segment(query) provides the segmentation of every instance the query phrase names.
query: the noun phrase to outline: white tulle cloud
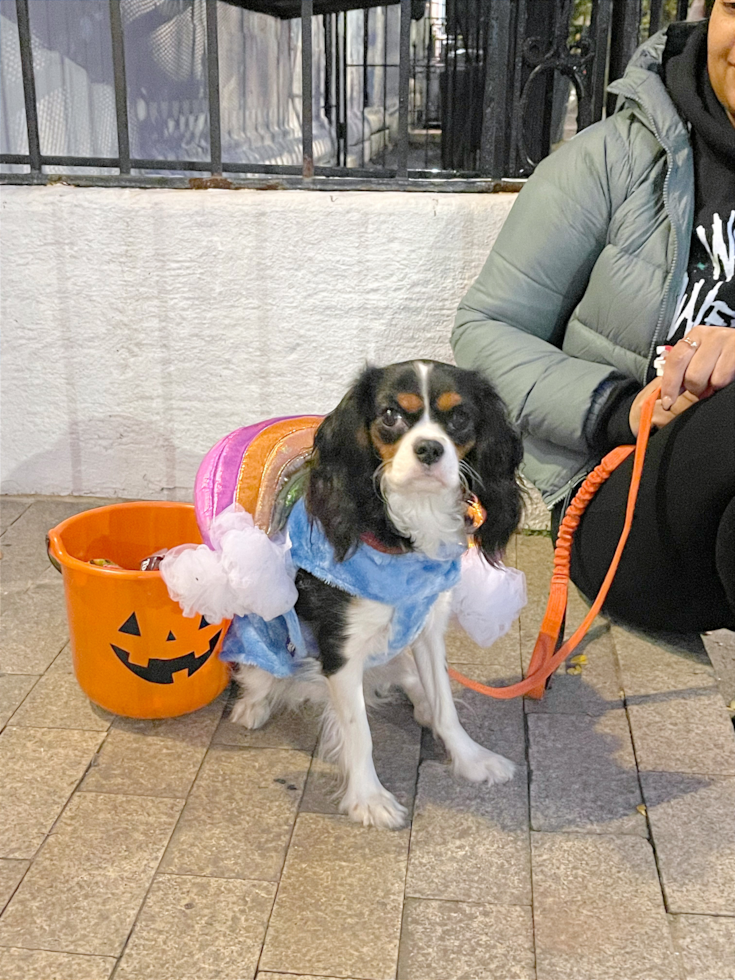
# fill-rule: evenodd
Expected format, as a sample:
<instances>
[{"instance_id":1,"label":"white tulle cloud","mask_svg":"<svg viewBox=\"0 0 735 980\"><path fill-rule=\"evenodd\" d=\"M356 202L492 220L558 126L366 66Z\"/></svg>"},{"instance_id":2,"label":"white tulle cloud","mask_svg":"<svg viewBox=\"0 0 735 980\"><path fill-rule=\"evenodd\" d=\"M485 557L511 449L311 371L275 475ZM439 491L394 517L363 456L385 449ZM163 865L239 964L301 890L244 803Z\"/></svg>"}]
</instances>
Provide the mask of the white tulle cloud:
<instances>
[{"instance_id":1,"label":"white tulle cloud","mask_svg":"<svg viewBox=\"0 0 735 980\"><path fill-rule=\"evenodd\" d=\"M464 630L480 647L488 647L508 631L527 601L525 576L520 570L501 565L497 567L491 566L483 559L476 547L470 547L462 559L461 579L452 592L452 609Z\"/></svg>"},{"instance_id":2,"label":"white tulle cloud","mask_svg":"<svg viewBox=\"0 0 735 980\"><path fill-rule=\"evenodd\" d=\"M187 544L175 548L166 554L160 565L160 570L171 597L181 605L185 616L204 615L209 622L215 623L234 617L255 614L266 620L271 620L293 608L297 598L293 569L290 563L286 538L272 539L254 524L252 516L236 503L215 518L210 529L211 546Z\"/></svg>"}]
</instances>

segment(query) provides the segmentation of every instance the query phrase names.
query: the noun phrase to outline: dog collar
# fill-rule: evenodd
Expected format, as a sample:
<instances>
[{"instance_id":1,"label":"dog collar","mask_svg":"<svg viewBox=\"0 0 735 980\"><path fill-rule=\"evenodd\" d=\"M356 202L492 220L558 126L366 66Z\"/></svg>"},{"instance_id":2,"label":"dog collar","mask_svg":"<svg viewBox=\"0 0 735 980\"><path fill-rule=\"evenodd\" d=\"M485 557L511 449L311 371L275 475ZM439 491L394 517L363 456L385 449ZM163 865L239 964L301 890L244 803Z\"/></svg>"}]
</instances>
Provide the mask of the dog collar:
<instances>
[{"instance_id":1,"label":"dog collar","mask_svg":"<svg viewBox=\"0 0 735 980\"><path fill-rule=\"evenodd\" d=\"M360 536L361 541L367 546L385 554L398 555L407 553L407 549L402 546L390 546L383 543L371 532L363 532Z\"/></svg>"}]
</instances>

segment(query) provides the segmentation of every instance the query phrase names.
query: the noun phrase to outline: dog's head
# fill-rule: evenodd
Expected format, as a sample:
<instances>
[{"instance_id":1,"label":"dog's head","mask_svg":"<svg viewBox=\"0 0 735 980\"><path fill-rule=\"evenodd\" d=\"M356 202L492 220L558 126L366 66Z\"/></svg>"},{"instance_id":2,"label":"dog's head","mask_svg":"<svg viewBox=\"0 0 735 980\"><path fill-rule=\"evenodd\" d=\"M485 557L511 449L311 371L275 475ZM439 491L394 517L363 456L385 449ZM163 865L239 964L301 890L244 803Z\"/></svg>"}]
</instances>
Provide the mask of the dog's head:
<instances>
[{"instance_id":1,"label":"dog's head","mask_svg":"<svg viewBox=\"0 0 735 980\"><path fill-rule=\"evenodd\" d=\"M316 434L306 493L306 504L310 517L320 522L340 561L357 546L366 532L386 546L402 545L435 556L443 544L464 540L467 494L475 493L488 516L474 536L487 560L496 561L521 518L521 492L516 474L522 456L521 439L509 422L500 397L480 373L437 362L424 360L399 363L383 368L367 367L334 411L323 420Z\"/></svg>"}]
</instances>

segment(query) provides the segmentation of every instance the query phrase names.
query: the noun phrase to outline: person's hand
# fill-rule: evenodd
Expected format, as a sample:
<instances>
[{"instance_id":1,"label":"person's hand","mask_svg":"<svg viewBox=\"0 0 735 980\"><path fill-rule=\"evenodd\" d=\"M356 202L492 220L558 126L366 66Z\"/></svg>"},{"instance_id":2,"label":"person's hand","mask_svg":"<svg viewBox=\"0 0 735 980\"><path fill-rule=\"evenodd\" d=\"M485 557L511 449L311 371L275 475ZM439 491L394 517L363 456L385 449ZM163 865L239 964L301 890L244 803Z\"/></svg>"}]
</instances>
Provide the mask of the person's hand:
<instances>
[{"instance_id":1,"label":"person's hand","mask_svg":"<svg viewBox=\"0 0 735 980\"><path fill-rule=\"evenodd\" d=\"M664 409L672 408L683 390L699 399L706 398L735 380L735 329L731 328L702 325L697 325L667 352L661 384L661 402Z\"/></svg>"},{"instance_id":2,"label":"person's hand","mask_svg":"<svg viewBox=\"0 0 735 980\"><path fill-rule=\"evenodd\" d=\"M695 395L686 390L678 396L668 411L663 408L661 396L656 400L652 420L652 425L657 428L663 427L688 408L699 400ZM633 435L637 437L640 426L641 413L643 403L654 387L661 383L661 379L656 378L640 391L633 402L629 414L629 424Z\"/></svg>"}]
</instances>

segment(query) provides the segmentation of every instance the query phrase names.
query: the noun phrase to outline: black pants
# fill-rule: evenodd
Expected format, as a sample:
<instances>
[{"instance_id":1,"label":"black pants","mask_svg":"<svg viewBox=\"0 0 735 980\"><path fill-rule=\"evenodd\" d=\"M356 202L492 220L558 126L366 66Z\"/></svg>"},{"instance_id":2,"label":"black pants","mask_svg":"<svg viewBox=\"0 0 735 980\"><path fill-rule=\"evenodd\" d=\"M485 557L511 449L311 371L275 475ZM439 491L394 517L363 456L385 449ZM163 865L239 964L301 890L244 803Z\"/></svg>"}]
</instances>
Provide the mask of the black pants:
<instances>
[{"instance_id":1,"label":"black pants","mask_svg":"<svg viewBox=\"0 0 735 980\"><path fill-rule=\"evenodd\" d=\"M641 628L701 632L721 628L735 629L735 382L698 404L651 436L631 532L604 609L608 614ZM593 600L607 571L622 529L632 466L632 456L618 468L596 494L583 517L573 540L571 578L587 597ZM554 536L561 516L557 508L553 523Z\"/></svg>"}]
</instances>

